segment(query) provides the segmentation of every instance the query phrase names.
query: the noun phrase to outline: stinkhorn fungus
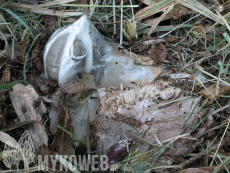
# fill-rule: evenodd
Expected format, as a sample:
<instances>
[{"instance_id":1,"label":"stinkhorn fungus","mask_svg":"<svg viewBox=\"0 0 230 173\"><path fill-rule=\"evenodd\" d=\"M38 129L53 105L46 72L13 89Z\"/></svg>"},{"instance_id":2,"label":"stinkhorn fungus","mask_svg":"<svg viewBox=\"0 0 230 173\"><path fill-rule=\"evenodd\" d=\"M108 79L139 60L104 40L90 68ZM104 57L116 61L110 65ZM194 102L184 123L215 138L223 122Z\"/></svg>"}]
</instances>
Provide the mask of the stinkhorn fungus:
<instances>
[{"instance_id":1,"label":"stinkhorn fungus","mask_svg":"<svg viewBox=\"0 0 230 173\"><path fill-rule=\"evenodd\" d=\"M193 75L185 73L173 74L171 70L164 70L160 68L152 68L153 60L147 57L143 57L127 51L119 45L109 41L104 38L90 21L85 14L73 24L59 29L54 33L48 42L44 54L44 60L45 74L46 78L57 79L60 86L66 86L67 90L69 81L73 80L78 82L81 90L80 85L90 87L89 92L75 94L68 98L67 100L74 130L74 134L84 141L87 133L86 128L88 118L94 129L94 135L98 144L98 149L110 147L118 141L136 136L140 133L142 138L149 142L142 145L134 144L140 148L140 152L146 152L152 143L162 145L161 142L182 134L191 132L192 128L202 115L202 113L198 113L198 99L195 97L187 97L183 89L178 88L180 83L184 89L187 80L193 81ZM57 117L57 113L53 107L50 114L51 119L52 131L54 134ZM189 147L181 147L181 144L173 142L175 151L185 153ZM166 75L168 80L161 79L153 80L160 74ZM180 128L187 124L186 130ZM144 64L145 65L137 65L133 62ZM176 87L168 87L174 85L174 82ZM94 99L90 99L91 95Z\"/></svg>"}]
</instances>

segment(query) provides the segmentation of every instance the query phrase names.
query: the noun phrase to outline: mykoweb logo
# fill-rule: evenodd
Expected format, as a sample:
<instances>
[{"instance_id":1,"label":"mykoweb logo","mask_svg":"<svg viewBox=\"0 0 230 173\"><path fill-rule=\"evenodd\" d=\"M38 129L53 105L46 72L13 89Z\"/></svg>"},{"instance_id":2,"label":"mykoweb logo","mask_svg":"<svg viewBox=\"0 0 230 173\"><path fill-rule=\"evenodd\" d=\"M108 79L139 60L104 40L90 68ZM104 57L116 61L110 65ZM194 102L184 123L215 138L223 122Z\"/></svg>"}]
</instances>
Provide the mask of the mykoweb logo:
<instances>
[{"instance_id":1,"label":"mykoweb logo","mask_svg":"<svg viewBox=\"0 0 230 173\"><path fill-rule=\"evenodd\" d=\"M18 171L19 169L19 163L22 161L24 164L24 168L25 172L31 169L30 165L33 163L33 170L36 168L37 171L44 170L42 171L47 171L51 169L57 171L69 170L78 172L79 171L107 171L110 167L110 171L114 171L118 169L118 165L114 164L109 166L108 163L108 155L69 155L71 156L65 155L36 155L36 150L32 139L29 131L25 131L18 142L15 141L13 145L11 142L6 142L4 147L3 156L3 162L10 170L12 167L12 165L16 165Z\"/></svg>"},{"instance_id":2,"label":"mykoweb logo","mask_svg":"<svg viewBox=\"0 0 230 173\"><path fill-rule=\"evenodd\" d=\"M76 170L83 171L104 171L108 170L109 166L108 165L108 159L107 155L77 155L79 156L73 155L70 156L66 155L47 155L41 156L43 155L38 155L38 166L40 167L39 169L44 171L48 171L50 160L52 164L52 169L54 170L65 171L63 170L78 171ZM114 166L112 169L114 170ZM111 168L110 169L112 172Z\"/></svg>"}]
</instances>

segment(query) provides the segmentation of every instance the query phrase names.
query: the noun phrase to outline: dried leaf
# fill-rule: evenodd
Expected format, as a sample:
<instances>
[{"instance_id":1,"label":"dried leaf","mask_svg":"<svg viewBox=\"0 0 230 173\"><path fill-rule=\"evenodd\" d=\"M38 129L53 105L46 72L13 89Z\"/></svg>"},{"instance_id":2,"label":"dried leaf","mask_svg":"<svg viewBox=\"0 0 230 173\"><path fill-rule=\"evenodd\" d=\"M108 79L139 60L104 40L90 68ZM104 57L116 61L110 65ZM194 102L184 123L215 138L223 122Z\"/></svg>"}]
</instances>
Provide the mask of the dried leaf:
<instances>
[{"instance_id":1,"label":"dried leaf","mask_svg":"<svg viewBox=\"0 0 230 173\"><path fill-rule=\"evenodd\" d=\"M175 37L171 36L173 37L168 37L167 40L168 43L177 42L179 41L179 38Z\"/></svg>"},{"instance_id":2,"label":"dried leaf","mask_svg":"<svg viewBox=\"0 0 230 173\"><path fill-rule=\"evenodd\" d=\"M193 31L194 31L199 34L204 34L205 30L204 26L202 24L198 24L194 29Z\"/></svg>"},{"instance_id":3,"label":"dried leaf","mask_svg":"<svg viewBox=\"0 0 230 173\"><path fill-rule=\"evenodd\" d=\"M3 72L3 77L1 81L3 82L0 84L5 84L10 82L11 73L10 68L9 66L6 66Z\"/></svg>"},{"instance_id":4,"label":"dried leaf","mask_svg":"<svg viewBox=\"0 0 230 173\"><path fill-rule=\"evenodd\" d=\"M216 83L213 84L206 89L208 90L204 89L202 90L197 93L203 96L204 96L205 99L209 99L209 101L213 102L214 100L219 98L220 95L223 95L230 91L230 87L225 85L220 84L218 90L218 95L216 95Z\"/></svg>"},{"instance_id":5,"label":"dried leaf","mask_svg":"<svg viewBox=\"0 0 230 173\"><path fill-rule=\"evenodd\" d=\"M49 32L53 29L56 23L57 17L56 16L46 15L45 14L44 21L44 22L46 26L46 30Z\"/></svg>"},{"instance_id":6,"label":"dried leaf","mask_svg":"<svg viewBox=\"0 0 230 173\"><path fill-rule=\"evenodd\" d=\"M161 43L160 44L156 44L154 48L151 48L148 52L150 57L152 58L157 62L164 62L166 57L166 50L165 46Z\"/></svg>"}]
</instances>

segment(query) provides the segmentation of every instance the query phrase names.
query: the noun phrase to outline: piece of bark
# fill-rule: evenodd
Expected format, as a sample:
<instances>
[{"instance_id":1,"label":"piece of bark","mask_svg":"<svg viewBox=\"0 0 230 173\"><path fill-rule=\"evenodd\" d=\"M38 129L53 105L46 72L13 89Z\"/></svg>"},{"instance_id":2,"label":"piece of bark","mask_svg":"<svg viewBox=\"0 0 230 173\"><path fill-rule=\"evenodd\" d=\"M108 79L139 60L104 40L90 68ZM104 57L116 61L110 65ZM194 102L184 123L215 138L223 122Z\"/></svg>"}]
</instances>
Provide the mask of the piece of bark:
<instances>
[{"instance_id":1,"label":"piece of bark","mask_svg":"<svg viewBox=\"0 0 230 173\"><path fill-rule=\"evenodd\" d=\"M47 109L46 108L43 102L39 96L31 85L26 86L20 83L19 83L14 86L13 87L13 91L10 92L10 97L15 110L20 121L21 122L30 121L34 121L38 122L30 125L29 125L28 129L34 141L34 144L37 150L42 144L48 145L48 137L45 130L42 122L41 115L45 113Z\"/></svg>"}]
</instances>

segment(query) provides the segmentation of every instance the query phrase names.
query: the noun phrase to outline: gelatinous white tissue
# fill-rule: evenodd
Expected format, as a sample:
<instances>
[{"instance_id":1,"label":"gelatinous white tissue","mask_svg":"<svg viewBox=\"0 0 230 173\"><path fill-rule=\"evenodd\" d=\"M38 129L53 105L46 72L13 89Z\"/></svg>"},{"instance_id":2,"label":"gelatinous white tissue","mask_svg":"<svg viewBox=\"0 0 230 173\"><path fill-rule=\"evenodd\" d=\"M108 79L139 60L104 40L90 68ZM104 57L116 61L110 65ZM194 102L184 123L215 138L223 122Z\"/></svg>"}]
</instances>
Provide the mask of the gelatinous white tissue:
<instances>
[{"instance_id":1,"label":"gelatinous white tissue","mask_svg":"<svg viewBox=\"0 0 230 173\"><path fill-rule=\"evenodd\" d=\"M180 89L164 88L168 83L161 84L157 82L153 82L156 76L164 71L160 68L155 68L151 67L153 60L147 57L142 57L129 52L117 44L108 41L104 38L90 21L86 15L84 15L72 25L58 29L51 37L46 46L44 54L44 60L45 74L46 78L57 79L60 86L66 84L71 80L74 79L81 83L91 86L99 91L93 95L98 99L89 99L85 102L81 104L73 104L69 109L72 119L72 123L74 130L74 134L84 141L86 136L86 125L88 114L91 123L93 121L96 130L95 134L99 139L105 141L99 143L104 145L103 148L109 147L120 139L128 137L134 137L129 134L125 133L125 130L132 131L128 123L112 120L108 120L104 117L111 118L116 118L117 114L124 117L130 117L140 123L139 131L143 134L149 134L144 138L154 143L164 140L182 133L183 129L180 128L183 118L190 109L194 99L185 98L183 101L171 104L169 108L162 108L162 110L147 110L148 107L156 105L160 98L166 101L180 93ZM152 129L152 125L146 124L147 121L151 122L154 117L159 120L169 118L173 127L167 126L166 131L162 132L163 136L159 136L160 132L164 126L163 122L155 126L155 130ZM50 116L57 120L56 114L53 109ZM56 129L55 122L50 122L53 126L53 134ZM141 146L143 150L147 150L149 144L145 144L145 146ZM149 66L135 65L134 62L141 63ZM191 74L185 74L186 78L191 78ZM195 108L193 114L199 117ZM172 128L176 130L174 134ZM183 76L179 75L181 80ZM172 118L168 117L173 114Z\"/></svg>"},{"instance_id":2,"label":"gelatinous white tissue","mask_svg":"<svg viewBox=\"0 0 230 173\"><path fill-rule=\"evenodd\" d=\"M103 37L90 21L86 15L85 15L70 26L61 28L55 32L47 43L44 55L45 71L46 78L57 79L60 85L67 84L71 79L76 79L85 84L90 85L96 88L100 88L108 86L120 86L121 82L124 85L130 84L130 82L136 82L144 78L152 81L154 77L150 67L138 66L133 64L132 58L122 55L114 43L106 41ZM81 74L83 78L82 81L77 77Z\"/></svg>"}]
</instances>

